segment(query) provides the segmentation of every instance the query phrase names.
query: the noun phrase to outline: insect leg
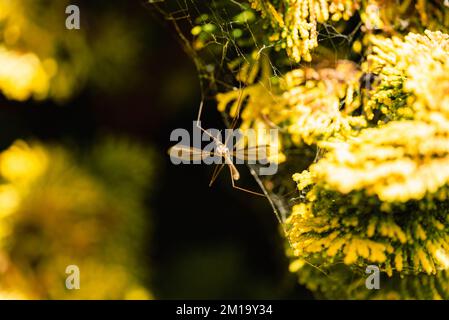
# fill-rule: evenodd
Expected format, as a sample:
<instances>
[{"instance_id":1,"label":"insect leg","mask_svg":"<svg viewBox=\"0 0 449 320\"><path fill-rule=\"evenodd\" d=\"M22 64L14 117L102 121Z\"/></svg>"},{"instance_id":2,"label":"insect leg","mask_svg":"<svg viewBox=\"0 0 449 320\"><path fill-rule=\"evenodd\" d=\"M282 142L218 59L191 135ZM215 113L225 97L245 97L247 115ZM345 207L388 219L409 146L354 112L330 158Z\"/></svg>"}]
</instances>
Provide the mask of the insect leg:
<instances>
[{"instance_id":1,"label":"insect leg","mask_svg":"<svg viewBox=\"0 0 449 320\"><path fill-rule=\"evenodd\" d=\"M257 192L253 191L240 187L236 185L233 177L231 167L229 167L230 169L232 185L233 188L246 192L252 194L260 196L265 197L265 194L264 194Z\"/></svg>"},{"instance_id":2,"label":"insect leg","mask_svg":"<svg viewBox=\"0 0 449 320\"><path fill-rule=\"evenodd\" d=\"M214 169L211 180L210 179L209 187L213 186L212 185L215 181L219 174L226 164L224 163L222 164L217 164Z\"/></svg>"}]
</instances>

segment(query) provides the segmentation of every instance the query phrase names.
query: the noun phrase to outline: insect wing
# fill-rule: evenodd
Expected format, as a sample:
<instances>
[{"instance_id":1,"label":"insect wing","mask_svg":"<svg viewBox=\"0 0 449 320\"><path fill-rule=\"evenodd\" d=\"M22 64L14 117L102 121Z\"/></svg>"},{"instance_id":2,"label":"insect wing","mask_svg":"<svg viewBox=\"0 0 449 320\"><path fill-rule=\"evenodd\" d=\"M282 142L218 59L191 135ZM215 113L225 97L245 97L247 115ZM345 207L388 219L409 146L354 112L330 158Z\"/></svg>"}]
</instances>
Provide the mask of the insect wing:
<instances>
[{"instance_id":1,"label":"insect wing","mask_svg":"<svg viewBox=\"0 0 449 320\"><path fill-rule=\"evenodd\" d=\"M201 161L213 155L211 152L196 148L184 146L180 146L176 145L169 149L169 153L170 157L172 157L180 159L184 161Z\"/></svg>"},{"instance_id":2,"label":"insect wing","mask_svg":"<svg viewBox=\"0 0 449 320\"><path fill-rule=\"evenodd\" d=\"M251 162L258 162L267 161L270 155L270 146L268 145L260 145L258 146L251 147L245 148L239 148L234 151L233 155L238 159Z\"/></svg>"}]
</instances>

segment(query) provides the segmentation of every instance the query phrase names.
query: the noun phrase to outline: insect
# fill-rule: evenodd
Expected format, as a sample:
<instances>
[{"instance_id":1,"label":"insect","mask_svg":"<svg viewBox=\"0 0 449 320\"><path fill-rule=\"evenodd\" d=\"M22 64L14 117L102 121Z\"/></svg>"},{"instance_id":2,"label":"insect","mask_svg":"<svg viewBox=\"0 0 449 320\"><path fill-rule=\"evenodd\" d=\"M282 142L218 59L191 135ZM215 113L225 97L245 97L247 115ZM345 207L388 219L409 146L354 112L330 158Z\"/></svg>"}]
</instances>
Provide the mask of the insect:
<instances>
[{"instance_id":1,"label":"insect","mask_svg":"<svg viewBox=\"0 0 449 320\"><path fill-rule=\"evenodd\" d=\"M199 125L203 106L203 102L201 102L196 123L196 127L210 137L216 145L214 151L208 151L193 147L188 146L176 145L169 149L169 154L182 160L193 161L202 161L207 158L214 157L219 157L224 162L215 166L209 186L213 184L224 167L228 166L230 173L232 185L233 188L253 194L265 197L264 194L246 189L236 185L236 181L240 180L240 174L233 161L234 158L246 161L250 161L265 160L268 158L270 149L268 145L261 145L244 148L237 148L235 145L232 149L227 146L228 141L222 142L219 138L214 136ZM234 128L236 124L238 115L236 116L231 127Z\"/></svg>"}]
</instances>

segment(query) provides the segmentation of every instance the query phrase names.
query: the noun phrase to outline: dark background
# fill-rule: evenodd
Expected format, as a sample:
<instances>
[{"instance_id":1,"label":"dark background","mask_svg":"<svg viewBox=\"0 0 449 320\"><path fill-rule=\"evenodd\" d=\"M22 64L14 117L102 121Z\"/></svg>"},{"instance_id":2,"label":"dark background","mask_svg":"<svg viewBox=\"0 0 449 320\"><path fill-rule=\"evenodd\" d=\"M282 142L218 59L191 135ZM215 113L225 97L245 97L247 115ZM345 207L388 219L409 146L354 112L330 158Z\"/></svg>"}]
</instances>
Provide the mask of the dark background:
<instances>
[{"instance_id":1,"label":"dark background","mask_svg":"<svg viewBox=\"0 0 449 320\"><path fill-rule=\"evenodd\" d=\"M150 267L152 276L151 289L157 298L311 298L310 294L296 283L296 277L288 272L288 262L284 253L284 244L277 221L266 199L232 189L228 171L224 171L211 189L208 185L213 168L203 165L176 166L172 165L167 154L170 132L176 128L191 129L200 100L200 88L194 64L183 50L171 25L165 21L148 5L139 0L117 1L73 1L81 8L82 25L95 30L95 19L97 10L114 10L131 18L134 26L140 27L140 58L132 64L133 84L119 90L100 90L95 86L88 83L81 93L67 104L62 106L51 102L39 103L30 101L26 103L12 103L1 97L0 104L1 147L5 148L18 138L37 139L42 141L63 143L83 150L101 134L125 135L154 148L159 156L157 174L148 197L148 217L152 222L152 241L148 245L148 255L141 260ZM223 121L211 102L207 104L202 118L203 126L209 128L224 128ZM258 188L243 165L240 169L243 176L239 185L252 189Z\"/></svg>"}]
</instances>

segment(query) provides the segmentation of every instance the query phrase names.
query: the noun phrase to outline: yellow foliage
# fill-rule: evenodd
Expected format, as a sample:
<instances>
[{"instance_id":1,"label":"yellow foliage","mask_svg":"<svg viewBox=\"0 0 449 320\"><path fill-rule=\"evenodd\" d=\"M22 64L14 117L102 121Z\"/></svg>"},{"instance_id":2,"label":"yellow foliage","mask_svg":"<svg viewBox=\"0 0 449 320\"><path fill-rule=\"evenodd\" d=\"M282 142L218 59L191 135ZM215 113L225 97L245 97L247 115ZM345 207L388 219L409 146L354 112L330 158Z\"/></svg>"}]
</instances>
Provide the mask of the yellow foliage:
<instances>
[{"instance_id":1,"label":"yellow foliage","mask_svg":"<svg viewBox=\"0 0 449 320\"><path fill-rule=\"evenodd\" d=\"M112 171L104 173L115 175L115 165L130 165L134 170L123 170L125 182L113 183L92 173L89 168L75 161L75 156L62 148L45 146L37 143L28 144L23 141L18 141L0 154L0 298L11 299L148 299L152 297L145 284L147 271L139 258L144 229L141 179L148 183L148 153L128 143L115 143L107 142L98 147L100 153L90 157L89 166L99 165ZM80 268L82 290L67 290L64 286L66 266L74 264ZM120 190L119 184L124 184L126 190ZM138 173L139 177L132 177L132 172Z\"/></svg>"},{"instance_id":2,"label":"yellow foliage","mask_svg":"<svg viewBox=\"0 0 449 320\"><path fill-rule=\"evenodd\" d=\"M330 20L334 21L338 21L342 19L348 20L359 7L361 1L357 0L290 0L278 1L279 5L275 6L269 0L250 0L252 7L262 13L262 16L269 19L276 33L271 36L274 41L282 40L281 48L285 48L289 56L296 62L303 60L308 61L312 60L311 51L318 46L318 25L326 22Z\"/></svg>"}]
</instances>

